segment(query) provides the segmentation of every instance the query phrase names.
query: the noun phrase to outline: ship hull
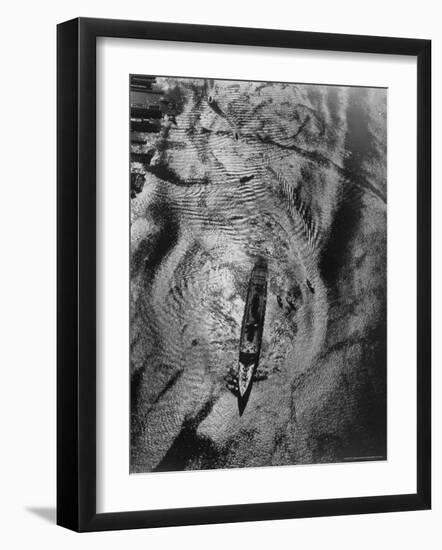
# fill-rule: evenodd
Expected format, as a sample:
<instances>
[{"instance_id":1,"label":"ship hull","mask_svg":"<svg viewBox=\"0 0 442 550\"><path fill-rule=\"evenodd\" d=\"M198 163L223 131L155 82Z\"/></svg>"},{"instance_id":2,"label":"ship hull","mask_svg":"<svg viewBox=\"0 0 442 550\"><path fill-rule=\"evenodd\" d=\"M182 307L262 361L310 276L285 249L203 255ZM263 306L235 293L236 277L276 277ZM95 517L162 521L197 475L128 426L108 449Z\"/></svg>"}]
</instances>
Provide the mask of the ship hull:
<instances>
[{"instance_id":1,"label":"ship hull","mask_svg":"<svg viewBox=\"0 0 442 550\"><path fill-rule=\"evenodd\" d=\"M258 366L264 325L267 295L267 279L268 273L267 262L261 258L256 263L252 271L249 282L244 314L242 323L238 367L238 385L240 412L242 414L248 399L251 389L253 381L253 376Z\"/></svg>"}]
</instances>

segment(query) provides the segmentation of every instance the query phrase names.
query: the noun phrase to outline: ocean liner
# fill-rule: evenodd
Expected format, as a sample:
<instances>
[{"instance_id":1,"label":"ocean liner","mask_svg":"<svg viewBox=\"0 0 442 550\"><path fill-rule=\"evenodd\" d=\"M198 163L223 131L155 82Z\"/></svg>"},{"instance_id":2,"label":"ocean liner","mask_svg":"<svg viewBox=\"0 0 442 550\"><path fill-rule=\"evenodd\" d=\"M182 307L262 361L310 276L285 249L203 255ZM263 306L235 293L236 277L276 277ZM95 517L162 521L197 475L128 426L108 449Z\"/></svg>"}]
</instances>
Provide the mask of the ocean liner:
<instances>
[{"instance_id":1,"label":"ocean liner","mask_svg":"<svg viewBox=\"0 0 442 550\"><path fill-rule=\"evenodd\" d=\"M241 331L238 370L238 402L240 414L243 413L249 397L255 372L259 361L264 324L267 290L267 278L268 274L267 261L260 257L256 262L250 277Z\"/></svg>"}]
</instances>

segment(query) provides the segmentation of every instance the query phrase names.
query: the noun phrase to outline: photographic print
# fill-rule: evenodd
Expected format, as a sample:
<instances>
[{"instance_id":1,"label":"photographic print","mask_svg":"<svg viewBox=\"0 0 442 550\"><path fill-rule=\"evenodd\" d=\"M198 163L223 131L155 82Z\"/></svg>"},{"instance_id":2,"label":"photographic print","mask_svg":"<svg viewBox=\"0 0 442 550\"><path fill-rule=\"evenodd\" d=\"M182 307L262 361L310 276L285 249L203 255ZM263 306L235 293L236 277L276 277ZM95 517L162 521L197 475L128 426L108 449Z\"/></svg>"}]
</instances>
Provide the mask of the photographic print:
<instances>
[{"instance_id":1,"label":"photographic print","mask_svg":"<svg viewBox=\"0 0 442 550\"><path fill-rule=\"evenodd\" d=\"M387 89L314 84L219 80L131 74L130 79L130 414L130 473L331 463L387 459L386 323L387 301Z\"/></svg>"}]
</instances>

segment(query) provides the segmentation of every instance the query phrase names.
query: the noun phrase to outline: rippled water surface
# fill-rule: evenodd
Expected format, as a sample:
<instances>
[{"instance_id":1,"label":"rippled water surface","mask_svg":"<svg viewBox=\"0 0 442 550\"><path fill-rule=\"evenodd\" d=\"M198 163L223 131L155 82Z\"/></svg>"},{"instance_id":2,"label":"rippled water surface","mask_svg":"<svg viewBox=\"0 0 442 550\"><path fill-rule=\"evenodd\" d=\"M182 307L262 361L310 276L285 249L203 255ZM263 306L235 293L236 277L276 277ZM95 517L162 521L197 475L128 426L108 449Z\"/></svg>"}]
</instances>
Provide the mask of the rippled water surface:
<instances>
[{"instance_id":1,"label":"rippled water surface","mask_svg":"<svg viewBox=\"0 0 442 550\"><path fill-rule=\"evenodd\" d=\"M150 120L133 117L131 139L131 173L141 175L131 191L131 472L191 469L245 467L343 461L359 457L386 458L386 90L329 86L158 78L152 80L152 93L131 92L132 106L151 105ZM268 266L267 304L260 360L247 407L240 417L233 385L238 366L239 341L250 274L258 257L266 258Z\"/></svg>"}]
</instances>

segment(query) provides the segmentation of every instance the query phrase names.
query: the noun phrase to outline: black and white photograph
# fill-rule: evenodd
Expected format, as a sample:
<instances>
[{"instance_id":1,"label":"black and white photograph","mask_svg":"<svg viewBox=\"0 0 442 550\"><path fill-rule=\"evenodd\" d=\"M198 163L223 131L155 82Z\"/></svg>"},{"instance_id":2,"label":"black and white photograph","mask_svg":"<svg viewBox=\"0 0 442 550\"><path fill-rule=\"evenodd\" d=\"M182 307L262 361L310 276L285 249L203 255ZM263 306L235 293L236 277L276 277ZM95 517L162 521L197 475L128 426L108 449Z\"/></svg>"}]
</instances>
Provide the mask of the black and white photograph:
<instances>
[{"instance_id":1,"label":"black and white photograph","mask_svg":"<svg viewBox=\"0 0 442 550\"><path fill-rule=\"evenodd\" d=\"M130 474L171 471L246 468L387 460L387 88L297 83L220 80L133 74L129 76L130 116L130 354Z\"/></svg>"},{"instance_id":2,"label":"black and white photograph","mask_svg":"<svg viewBox=\"0 0 442 550\"><path fill-rule=\"evenodd\" d=\"M272 550L276 546L326 550L437 550L441 545L442 381L442 250L441 242L442 168L442 42L440 4L433 0L396 4L378 0L359 6L353 0L257 3L251 0L139 2L25 0L4 4L2 34L2 216L2 271L1 518L0 547L6 550L82 550L140 548L160 550Z\"/></svg>"}]
</instances>

